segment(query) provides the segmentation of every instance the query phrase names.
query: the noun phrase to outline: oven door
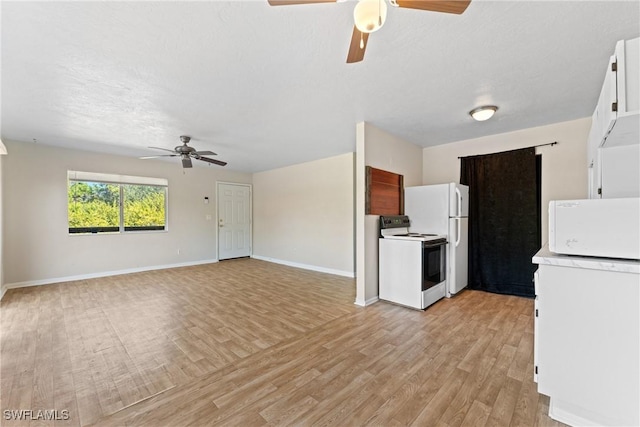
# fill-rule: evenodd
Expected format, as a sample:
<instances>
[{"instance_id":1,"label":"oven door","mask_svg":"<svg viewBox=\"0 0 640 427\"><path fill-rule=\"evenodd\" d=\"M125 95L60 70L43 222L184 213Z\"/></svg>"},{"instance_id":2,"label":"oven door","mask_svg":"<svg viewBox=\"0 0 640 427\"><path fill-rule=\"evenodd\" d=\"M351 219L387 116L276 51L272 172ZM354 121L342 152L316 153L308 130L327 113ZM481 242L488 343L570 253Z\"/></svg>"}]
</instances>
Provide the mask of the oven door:
<instances>
[{"instance_id":1,"label":"oven door","mask_svg":"<svg viewBox=\"0 0 640 427\"><path fill-rule=\"evenodd\" d=\"M422 276L422 291L432 288L442 282L446 279L445 273L446 269L446 242L442 243L431 244L428 242L424 242L422 252L422 265L423 269Z\"/></svg>"}]
</instances>

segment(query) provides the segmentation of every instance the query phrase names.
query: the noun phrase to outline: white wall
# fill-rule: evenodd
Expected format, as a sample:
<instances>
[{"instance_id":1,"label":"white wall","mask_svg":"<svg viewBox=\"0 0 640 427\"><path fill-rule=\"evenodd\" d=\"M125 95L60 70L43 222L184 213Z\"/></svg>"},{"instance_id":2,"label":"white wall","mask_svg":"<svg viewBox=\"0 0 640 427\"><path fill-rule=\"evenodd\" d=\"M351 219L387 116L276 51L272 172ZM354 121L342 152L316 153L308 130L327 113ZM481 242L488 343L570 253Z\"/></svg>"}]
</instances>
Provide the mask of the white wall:
<instances>
[{"instance_id":1,"label":"white wall","mask_svg":"<svg viewBox=\"0 0 640 427\"><path fill-rule=\"evenodd\" d=\"M587 138L591 123L590 118L576 120L473 139L423 149L423 184L437 184L451 182L459 182L460 172L460 157L505 151L558 141L557 145L536 148L536 152L542 156L542 244L548 241L548 204L550 200L587 198L588 184L588 173L586 156Z\"/></svg>"},{"instance_id":2,"label":"white wall","mask_svg":"<svg viewBox=\"0 0 640 427\"><path fill-rule=\"evenodd\" d=\"M354 273L354 203L353 199L354 163L353 152L338 156L253 174L253 256L256 258L353 277Z\"/></svg>"},{"instance_id":3,"label":"white wall","mask_svg":"<svg viewBox=\"0 0 640 427\"><path fill-rule=\"evenodd\" d=\"M167 162L85 152L29 143L5 141L10 155L3 159L4 221L4 279L7 286L51 281L55 279L117 271L175 264L205 262L216 259L216 206L215 188L217 180L250 184L252 175L224 170L217 167L195 167L184 172L179 162ZM69 235L67 219L67 170L72 170L167 178L169 182L168 199L168 231L105 235ZM205 205L203 200L206 195L213 202ZM212 215L212 220L204 219L207 214Z\"/></svg>"},{"instance_id":4,"label":"white wall","mask_svg":"<svg viewBox=\"0 0 640 427\"><path fill-rule=\"evenodd\" d=\"M72 276L183 263L203 262L217 259L215 221L205 221L205 214L215 216L215 181L251 183L253 176L217 168L194 168L184 173L177 163L150 161L64 149L29 143L7 142L9 154L0 161L0 183L4 190L4 219L0 213L0 235L3 241L4 267L0 274L6 284L44 281ZM256 174L253 178L253 252L256 257L349 276L356 270L357 284L356 304L363 305L376 301L378 293L378 216L364 215L365 165L404 175L405 186L459 181L459 156L489 153L557 141L559 145L537 149L543 156L542 196L544 204L553 199L585 198L587 194L586 145L590 118L577 120L422 149L366 123L358 123L355 160L352 153ZM169 178L169 231L165 233L71 236L67 234L66 170L76 170ZM293 213L294 221L287 226L280 215L284 212ZM545 206L543 214L543 235L546 242L547 218ZM202 202L205 196L214 202L207 205Z\"/></svg>"},{"instance_id":5,"label":"white wall","mask_svg":"<svg viewBox=\"0 0 640 427\"><path fill-rule=\"evenodd\" d=\"M357 123L356 136L356 237L357 255L356 262L357 276L356 295L356 304L364 306L376 301L378 296L378 255L379 215L365 215L365 166L369 166L379 169L399 174L404 176L404 186L420 185L422 180L422 148L405 141L367 123Z\"/></svg>"},{"instance_id":6,"label":"white wall","mask_svg":"<svg viewBox=\"0 0 640 427\"><path fill-rule=\"evenodd\" d=\"M2 166L4 161L4 156L0 154L0 300L4 294L5 290L4 283L4 271L3 264L4 266L3 253L3 247L2 243L3 239L3 228L4 230L3 221L3 203L2 205L3 198L2 196L3 170ZM0 144L2 144L1 140Z\"/></svg>"}]
</instances>

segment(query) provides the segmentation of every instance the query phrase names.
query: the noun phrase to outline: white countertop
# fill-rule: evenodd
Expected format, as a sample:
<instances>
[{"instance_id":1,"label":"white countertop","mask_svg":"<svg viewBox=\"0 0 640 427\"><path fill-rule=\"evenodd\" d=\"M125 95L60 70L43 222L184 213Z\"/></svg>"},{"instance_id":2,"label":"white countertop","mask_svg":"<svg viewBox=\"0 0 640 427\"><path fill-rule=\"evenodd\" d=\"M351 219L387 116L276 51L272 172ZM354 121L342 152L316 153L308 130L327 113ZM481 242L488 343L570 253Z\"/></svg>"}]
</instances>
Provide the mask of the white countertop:
<instances>
[{"instance_id":1,"label":"white countertop","mask_svg":"<svg viewBox=\"0 0 640 427\"><path fill-rule=\"evenodd\" d=\"M557 254L550 251L546 245L536 253L532 259L533 264L562 266L587 269L601 270L621 272L636 274L640 274L640 261L609 258L602 258L582 256L577 256Z\"/></svg>"}]
</instances>

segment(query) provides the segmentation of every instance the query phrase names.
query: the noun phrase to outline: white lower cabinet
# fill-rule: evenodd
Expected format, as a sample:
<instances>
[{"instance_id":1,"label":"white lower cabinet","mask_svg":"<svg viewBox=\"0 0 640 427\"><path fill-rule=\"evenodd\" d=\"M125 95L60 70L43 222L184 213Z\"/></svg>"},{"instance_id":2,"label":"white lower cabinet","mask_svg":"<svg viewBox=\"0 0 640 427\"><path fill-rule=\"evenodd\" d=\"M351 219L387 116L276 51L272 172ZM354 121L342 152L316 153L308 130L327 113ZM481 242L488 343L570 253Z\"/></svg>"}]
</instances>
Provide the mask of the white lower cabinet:
<instances>
[{"instance_id":1,"label":"white lower cabinet","mask_svg":"<svg viewBox=\"0 0 640 427\"><path fill-rule=\"evenodd\" d=\"M550 396L549 417L573 426L639 426L640 420L640 275L634 272L610 271L612 263L602 262L602 269L590 269L556 265L540 264L535 276L536 286L535 348L534 354L538 387L540 393ZM564 257L568 259L581 257Z\"/></svg>"},{"instance_id":2,"label":"white lower cabinet","mask_svg":"<svg viewBox=\"0 0 640 427\"><path fill-rule=\"evenodd\" d=\"M379 299L388 301L417 309L422 309L422 241L399 240L379 238Z\"/></svg>"}]
</instances>

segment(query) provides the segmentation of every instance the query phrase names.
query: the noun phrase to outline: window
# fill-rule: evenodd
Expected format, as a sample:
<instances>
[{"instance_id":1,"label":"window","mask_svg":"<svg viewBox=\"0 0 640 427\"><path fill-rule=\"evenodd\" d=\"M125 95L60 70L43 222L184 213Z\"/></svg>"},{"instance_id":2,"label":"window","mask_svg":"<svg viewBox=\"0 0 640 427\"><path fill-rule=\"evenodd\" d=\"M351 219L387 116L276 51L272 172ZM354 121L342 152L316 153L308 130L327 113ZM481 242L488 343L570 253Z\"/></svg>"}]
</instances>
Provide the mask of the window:
<instances>
[{"instance_id":1,"label":"window","mask_svg":"<svg viewBox=\"0 0 640 427\"><path fill-rule=\"evenodd\" d=\"M88 181L69 181L68 200L69 233L120 232L120 192L119 185Z\"/></svg>"},{"instance_id":2,"label":"window","mask_svg":"<svg viewBox=\"0 0 640 427\"><path fill-rule=\"evenodd\" d=\"M70 234L103 233L116 233L136 231L166 230L167 193L167 180L163 179L68 171L68 226Z\"/></svg>"}]
</instances>

